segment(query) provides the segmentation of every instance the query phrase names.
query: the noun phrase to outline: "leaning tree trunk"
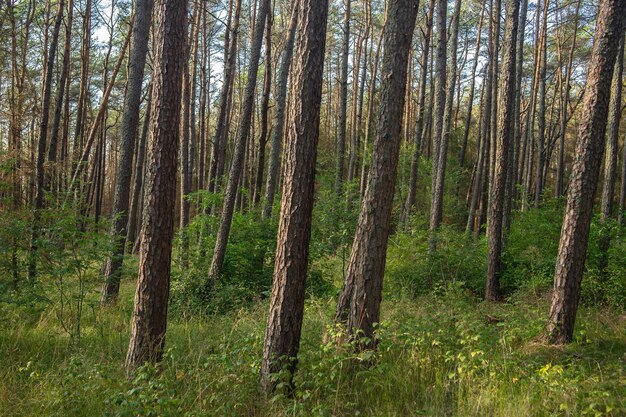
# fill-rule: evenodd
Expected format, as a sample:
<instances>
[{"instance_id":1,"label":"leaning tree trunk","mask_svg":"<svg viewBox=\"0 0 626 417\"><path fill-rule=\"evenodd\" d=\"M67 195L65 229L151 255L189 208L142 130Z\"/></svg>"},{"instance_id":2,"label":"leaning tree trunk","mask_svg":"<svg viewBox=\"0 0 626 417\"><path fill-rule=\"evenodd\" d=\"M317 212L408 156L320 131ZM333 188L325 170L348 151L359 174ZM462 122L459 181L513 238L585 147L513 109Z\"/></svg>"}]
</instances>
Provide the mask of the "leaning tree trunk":
<instances>
[{"instance_id":1,"label":"leaning tree trunk","mask_svg":"<svg viewBox=\"0 0 626 417\"><path fill-rule=\"evenodd\" d=\"M212 281L216 279L221 271L224 261L226 249L241 177L244 165L244 159L251 125L254 99L261 48L266 20L266 15L269 11L269 0L261 0L257 14L249 64L247 81L241 117L228 179L228 183L224 199L224 203L213 256L208 278Z\"/></svg>"},{"instance_id":2,"label":"leaning tree trunk","mask_svg":"<svg viewBox=\"0 0 626 417\"><path fill-rule=\"evenodd\" d=\"M260 378L261 388L266 392L272 392L279 382L270 376L286 368L290 371L289 386L295 370L302 326L314 192L315 169L319 128L328 5L327 0L301 0L300 5L299 34L294 72L293 89L287 133L283 191L274 270L274 282L266 331Z\"/></svg>"},{"instance_id":3,"label":"leaning tree trunk","mask_svg":"<svg viewBox=\"0 0 626 417\"><path fill-rule=\"evenodd\" d=\"M551 308L547 329L547 341L554 344L564 344L572 341L590 229L590 224L593 213L593 203L599 175L601 161L604 154L606 125L608 114L612 74L618 47L626 25L626 0L602 0L599 7L594 45L583 98L583 104L573 167L568 190L567 202L557 257Z\"/></svg>"},{"instance_id":4,"label":"leaning tree trunk","mask_svg":"<svg viewBox=\"0 0 626 417\"><path fill-rule=\"evenodd\" d=\"M506 9L505 32L502 70L497 108L498 112L496 139L495 167L491 190L487 236L488 236L489 249L485 298L490 301L496 301L500 299L500 277L502 270L502 264L503 220L507 174L509 170L511 141L514 137L515 92L516 58L516 42L518 25L519 5L519 0L506 0Z\"/></svg>"},{"instance_id":5,"label":"leaning tree trunk","mask_svg":"<svg viewBox=\"0 0 626 417\"><path fill-rule=\"evenodd\" d=\"M407 63L419 4L419 0L393 0L388 3L384 51L381 73L380 101L378 115L378 125L365 194L362 201L360 213L343 289L338 304L336 319L343 323L347 317L348 333L357 340L357 349L366 349L375 348L376 344L374 332L376 323L379 323L383 278L390 227L391 213L396 181L406 87ZM348 315L342 308L349 305Z\"/></svg>"},{"instance_id":6,"label":"leaning tree trunk","mask_svg":"<svg viewBox=\"0 0 626 417\"><path fill-rule=\"evenodd\" d=\"M146 206L144 211L143 232L140 249L139 270L134 309L131 326L131 336L126 361L127 370L131 373L145 362L155 362L160 360L164 348L169 291L172 243L174 231L177 159L178 154L181 90L187 31L187 0L162 0L156 5L155 40L152 106L150 124L150 140L146 186Z\"/></svg>"},{"instance_id":7,"label":"leaning tree trunk","mask_svg":"<svg viewBox=\"0 0 626 417\"><path fill-rule=\"evenodd\" d=\"M119 290L121 271L126 244L130 191L134 148L137 137L139 122L139 114L148 44L152 15L152 0L137 0L132 35L132 49L130 53L128 69L128 85L124 102L120 143L112 211L113 220L111 226L110 234L114 241L114 249L110 256L106 259L104 269L104 283L101 295L101 305L116 304ZM141 172L134 175L140 176Z\"/></svg>"}]
</instances>

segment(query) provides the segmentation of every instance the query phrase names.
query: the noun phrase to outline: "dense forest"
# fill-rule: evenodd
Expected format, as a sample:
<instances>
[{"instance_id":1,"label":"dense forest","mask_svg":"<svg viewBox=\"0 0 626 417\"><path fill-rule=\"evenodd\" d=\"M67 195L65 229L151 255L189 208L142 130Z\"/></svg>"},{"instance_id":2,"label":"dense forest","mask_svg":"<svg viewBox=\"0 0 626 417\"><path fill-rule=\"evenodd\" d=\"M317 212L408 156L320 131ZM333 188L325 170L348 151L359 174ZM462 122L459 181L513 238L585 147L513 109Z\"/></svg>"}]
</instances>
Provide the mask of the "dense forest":
<instances>
[{"instance_id":1,"label":"dense forest","mask_svg":"<svg viewBox=\"0 0 626 417\"><path fill-rule=\"evenodd\" d=\"M414 416L626 416L626 95L623 91L626 27L626 0L0 0L0 416Z\"/></svg>"}]
</instances>

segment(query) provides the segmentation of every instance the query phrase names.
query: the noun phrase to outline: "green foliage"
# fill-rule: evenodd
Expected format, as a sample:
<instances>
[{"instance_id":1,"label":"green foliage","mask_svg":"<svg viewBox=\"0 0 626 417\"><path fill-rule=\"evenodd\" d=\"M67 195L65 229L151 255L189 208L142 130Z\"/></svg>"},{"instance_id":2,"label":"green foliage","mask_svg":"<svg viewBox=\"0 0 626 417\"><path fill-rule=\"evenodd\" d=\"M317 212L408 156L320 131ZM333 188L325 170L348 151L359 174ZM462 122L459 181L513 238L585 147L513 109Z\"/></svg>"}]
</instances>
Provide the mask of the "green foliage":
<instances>
[{"instance_id":1,"label":"green foliage","mask_svg":"<svg viewBox=\"0 0 626 417\"><path fill-rule=\"evenodd\" d=\"M399 233L391 237L389 244L386 269L387 288L389 293L424 294L438 287L452 283L460 283L477 295L483 294L486 265L486 245L484 239L476 241L462 233L449 226L443 226L437 235L438 247L437 252L429 253L428 249L429 233L425 228L421 230L415 230L409 233Z\"/></svg>"},{"instance_id":2,"label":"green foliage","mask_svg":"<svg viewBox=\"0 0 626 417\"><path fill-rule=\"evenodd\" d=\"M187 260L188 264L184 265L180 256L173 256L176 261L172 276L170 305L176 313L224 313L248 306L253 302L267 298L271 293L277 230L277 217L262 221L257 210L249 213L238 213L234 215L222 272L218 280L209 283L208 276L216 235L219 224L219 217L207 214L197 214L183 232L190 239ZM307 282L307 289L312 294L319 295L329 291L333 287L319 271L311 270ZM219 204L221 196L202 192L190 198L196 201L201 209L209 209L210 205ZM181 232L177 238L177 248L180 254Z\"/></svg>"}]
</instances>

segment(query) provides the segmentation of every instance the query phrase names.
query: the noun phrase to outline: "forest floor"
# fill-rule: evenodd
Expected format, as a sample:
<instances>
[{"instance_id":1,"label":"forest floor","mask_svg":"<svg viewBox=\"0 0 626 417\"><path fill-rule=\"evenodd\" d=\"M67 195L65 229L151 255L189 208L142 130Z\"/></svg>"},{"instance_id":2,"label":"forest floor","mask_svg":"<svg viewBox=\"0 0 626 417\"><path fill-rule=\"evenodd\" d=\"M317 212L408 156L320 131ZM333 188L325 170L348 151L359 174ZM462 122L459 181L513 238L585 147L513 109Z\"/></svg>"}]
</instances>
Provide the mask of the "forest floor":
<instances>
[{"instance_id":1,"label":"forest floor","mask_svg":"<svg viewBox=\"0 0 626 417\"><path fill-rule=\"evenodd\" d=\"M0 416L312 416L401 416L418 415L441 416L626 416L626 314L616 308L581 306L574 343L564 347L549 347L539 342L549 306L549 288L525 288L513 293L505 304L484 303L460 283L450 283L424 295L386 294L382 309L383 319L379 329L380 343L377 353L356 356L336 344L337 331L331 327L334 305L333 297L308 297L301 346L293 396L262 397L256 389L268 306L266 300L255 300L248 306L227 313L201 316L170 314L164 358L158 368L143 367L132 380L125 377L123 366L129 334L134 282L130 277L123 282L119 307L99 310L96 290L87 296L81 322L80 340L70 338L72 322L59 320L65 313L55 309L35 312L33 300L9 304L0 302L3 323L0 327Z\"/></svg>"}]
</instances>

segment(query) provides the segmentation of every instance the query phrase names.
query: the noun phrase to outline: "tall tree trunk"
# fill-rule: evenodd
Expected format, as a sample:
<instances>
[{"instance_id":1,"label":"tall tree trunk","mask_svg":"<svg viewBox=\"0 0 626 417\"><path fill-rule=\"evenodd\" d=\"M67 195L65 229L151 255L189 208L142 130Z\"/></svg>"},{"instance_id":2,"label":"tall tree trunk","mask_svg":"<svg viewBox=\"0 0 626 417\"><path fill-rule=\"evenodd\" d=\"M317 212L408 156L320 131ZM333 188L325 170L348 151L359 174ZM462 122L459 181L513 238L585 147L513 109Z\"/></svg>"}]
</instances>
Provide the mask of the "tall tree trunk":
<instances>
[{"instance_id":1,"label":"tall tree trunk","mask_svg":"<svg viewBox=\"0 0 626 417\"><path fill-rule=\"evenodd\" d=\"M491 301L496 301L500 299L500 277L502 269L503 218L508 168L514 128L515 102L516 42L518 25L519 5L519 0L506 0L506 9L503 60L498 102L498 122L496 138L496 157L494 175L491 191L487 234L488 238L489 249L485 298Z\"/></svg>"},{"instance_id":2,"label":"tall tree trunk","mask_svg":"<svg viewBox=\"0 0 626 417\"><path fill-rule=\"evenodd\" d=\"M239 184L244 166L244 160L246 148L250 131L258 69L266 19L266 15L269 11L269 0L260 0L250 56L247 81L243 105L229 176L215 248L209 273L209 277L211 281L217 278L222 268L224 260Z\"/></svg>"},{"instance_id":3,"label":"tall tree trunk","mask_svg":"<svg viewBox=\"0 0 626 417\"><path fill-rule=\"evenodd\" d=\"M557 257L551 309L547 329L547 341L554 344L564 344L572 341L589 235L590 224L593 213L593 202L597 186L601 161L604 155L606 126L608 116L611 82L616 55L620 40L623 36L626 22L626 0L602 0L599 7L593 51L589 66L583 99L582 116L578 132L578 138L569 186L567 202Z\"/></svg>"},{"instance_id":4,"label":"tall tree trunk","mask_svg":"<svg viewBox=\"0 0 626 417\"><path fill-rule=\"evenodd\" d=\"M285 110L287 98L287 86L289 75L289 70L293 53L295 36L298 19L298 1L295 1L292 7L290 22L284 47L281 58L276 89L276 108L273 121L270 156L262 217L265 219L271 217L278 180L280 164L281 147L285 115Z\"/></svg>"},{"instance_id":5,"label":"tall tree trunk","mask_svg":"<svg viewBox=\"0 0 626 417\"><path fill-rule=\"evenodd\" d=\"M126 361L127 371L131 373L145 362L155 362L160 360L164 348L168 305L172 244L174 230L177 158L179 145L181 88L187 36L187 0L161 0L156 5L154 68L152 79L153 87L150 126L150 141L146 184L147 196L144 218L143 236L141 241L138 279L131 325L131 336Z\"/></svg>"},{"instance_id":6,"label":"tall tree trunk","mask_svg":"<svg viewBox=\"0 0 626 417\"><path fill-rule=\"evenodd\" d=\"M132 48L130 52L128 68L128 87L126 91L122 120L121 134L112 211L113 220L111 225L110 234L114 242L114 248L112 254L106 259L104 267L104 283L101 294L101 304L115 304L118 297L122 263L126 245L130 189L134 148L138 133L140 105L152 15L152 0L136 0L134 19L132 33ZM141 176L141 172L135 172L136 177Z\"/></svg>"},{"instance_id":7,"label":"tall tree trunk","mask_svg":"<svg viewBox=\"0 0 626 417\"><path fill-rule=\"evenodd\" d=\"M292 96L287 133L283 191L274 270L274 282L266 331L260 377L261 388L268 393L274 390L279 382L270 376L286 368L290 371L289 386L296 366L302 325L312 216L316 158L319 133L320 113L328 4L327 0L299 0L300 16L298 24L298 38Z\"/></svg>"},{"instance_id":8,"label":"tall tree trunk","mask_svg":"<svg viewBox=\"0 0 626 417\"><path fill-rule=\"evenodd\" d=\"M390 225L393 197L396 186L397 168L401 138L402 121L406 89L407 63L419 4L419 0L391 0L388 4L384 40L384 52L381 73L381 86L378 116L378 125L365 194L362 201L360 213L344 284L337 307L336 320L344 323L347 318L348 334L357 341L357 349L375 348L375 324L379 322L383 278Z\"/></svg>"}]
</instances>

